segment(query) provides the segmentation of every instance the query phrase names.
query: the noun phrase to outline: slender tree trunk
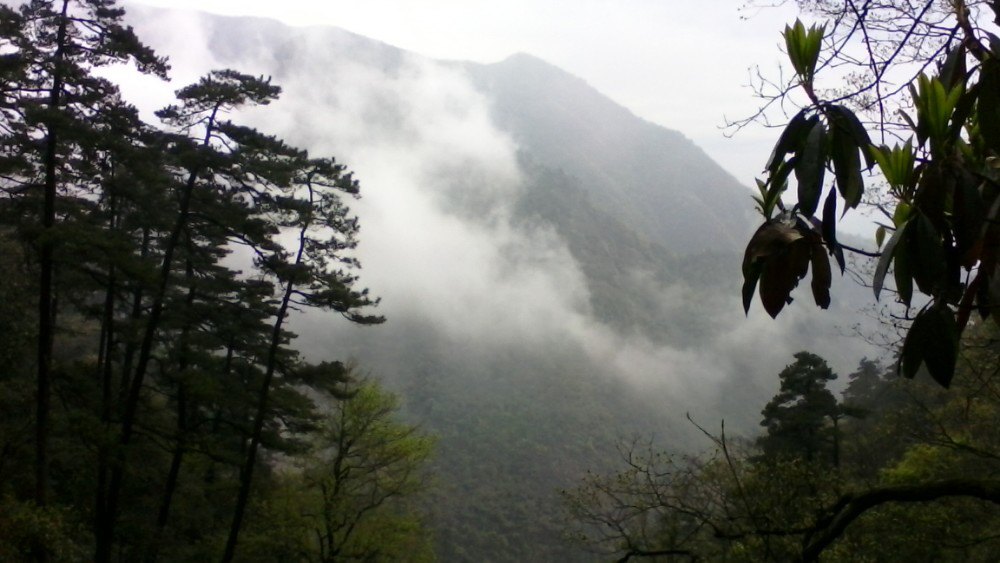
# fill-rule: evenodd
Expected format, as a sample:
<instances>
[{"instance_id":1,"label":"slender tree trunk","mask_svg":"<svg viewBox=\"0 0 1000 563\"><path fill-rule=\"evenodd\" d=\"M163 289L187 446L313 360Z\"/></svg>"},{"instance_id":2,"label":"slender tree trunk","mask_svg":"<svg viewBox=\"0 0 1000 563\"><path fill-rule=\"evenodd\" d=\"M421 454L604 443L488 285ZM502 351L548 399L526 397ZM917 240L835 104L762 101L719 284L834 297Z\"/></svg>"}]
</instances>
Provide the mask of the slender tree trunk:
<instances>
[{"instance_id":1,"label":"slender tree trunk","mask_svg":"<svg viewBox=\"0 0 1000 563\"><path fill-rule=\"evenodd\" d=\"M232 372L232 366L235 345L234 338L231 338L227 345L227 351L222 374L223 380L228 380ZM220 404L216 409L212 416L211 436L218 436L220 428L220 421L222 414L222 408ZM216 477L216 463L214 458L210 458L208 467L206 471L204 480L207 485L214 484Z\"/></svg>"},{"instance_id":2,"label":"slender tree trunk","mask_svg":"<svg viewBox=\"0 0 1000 563\"><path fill-rule=\"evenodd\" d=\"M119 407L124 405L127 397L130 384L132 368L135 359L136 343L131 338L126 345L122 365L119 386L119 394L118 403ZM137 282L132 296L133 300L130 315L131 322L134 327L142 316L142 308L144 292L142 284ZM149 227L144 227L142 237L141 256L144 260L148 255L151 235Z\"/></svg>"},{"instance_id":3,"label":"slender tree trunk","mask_svg":"<svg viewBox=\"0 0 1000 563\"><path fill-rule=\"evenodd\" d=\"M181 201L177 219L165 246L157 288L154 294L148 319L139 350L135 371L131 379L125 405L119 442L119 458L112 470L108 494L107 511L102 533L98 540L95 559L98 563L109 563L124 476L126 450L131 441L144 378L151 356L156 334L163 311L165 299L170 280L170 273L173 266L173 256L188 221L192 196L200 169L196 166L190 173L181 195ZM202 146L208 146L211 138L218 108L212 113L207 123L206 131Z\"/></svg>"},{"instance_id":4,"label":"slender tree trunk","mask_svg":"<svg viewBox=\"0 0 1000 563\"><path fill-rule=\"evenodd\" d=\"M222 560L223 563L230 563L233 559L251 488L257 453L267 412L270 388L277 362L277 354L280 348L282 327L287 315L289 306L295 285L296 274L292 273L289 277L273 327L266 363L264 378L258 396L257 407L248 452L240 473L240 487L233 519ZM303 224L299 234L299 244L292 270L295 271L302 264L305 248L306 233L310 223L307 219Z\"/></svg>"},{"instance_id":5,"label":"slender tree trunk","mask_svg":"<svg viewBox=\"0 0 1000 563\"><path fill-rule=\"evenodd\" d=\"M40 241L37 360L37 375L35 457L35 501L40 508L48 503L49 490L48 473L49 466L48 449L50 426L51 394L51 369L55 316L53 292L53 234L55 223L55 204L57 193L58 132L53 118L47 124L47 135L44 162L45 173L42 218L42 233ZM69 0L63 0L56 41L53 80L48 106L49 111L56 112L60 108L63 83L62 71L68 24L67 14ZM45 546L36 543L33 547L34 560L41 562L49 561L48 552Z\"/></svg>"},{"instance_id":6,"label":"slender tree trunk","mask_svg":"<svg viewBox=\"0 0 1000 563\"><path fill-rule=\"evenodd\" d=\"M184 454L186 450L185 437L187 430L187 414L188 410L186 385L180 383L178 388L177 421L178 442L173 453L171 464L157 521L157 527L160 532L165 528L168 521L172 498L175 491Z\"/></svg>"},{"instance_id":7,"label":"slender tree trunk","mask_svg":"<svg viewBox=\"0 0 1000 563\"><path fill-rule=\"evenodd\" d=\"M272 332L272 336L267 358L267 363L263 382L258 395L256 412L247 454L243 466L240 471L240 486L235 511L222 562L227 563L232 561L235 554L235 550L249 496L256 459L268 406L270 388L276 365L276 357L280 343L280 338L283 322L286 316L293 288L293 282L289 281L286 287L279 311Z\"/></svg>"},{"instance_id":8,"label":"slender tree trunk","mask_svg":"<svg viewBox=\"0 0 1000 563\"><path fill-rule=\"evenodd\" d=\"M106 432L109 428L113 409L112 402L113 371L111 357L115 343L114 318L114 309L116 285L116 278L114 266L110 266L108 286L105 299L102 327L101 346L99 353L98 367L101 383L101 401L100 410L101 428ZM106 436L102 435L99 440L98 451L97 485L95 497L95 533L99 532L100 522L105 518L106 504L107 480L110 454Z\"/></svg>"},{"instance_id":9,"label":"slender tree trunk","mask_svg":"<svg viewBox=\"0 0 1000 563\"><path fill-rule=\"evenodd\" d=\"M109 475L112 461L108 446L99 452L99 458L97 498L94 524L96 544L99 550L105 545L109 549L113 539L105 536L109 532L107 524L110 515L108 509ZM125 346L124 357L120 370L118 396L116 401L111 401L110 396L105 400L109 410L102 414L102 419L109 428L114 412L121 408L127 396L130 375L136 347L133 341L129 340ZM132 305L129 318L133 326L142 317L143 286L137 282L132 294ZM147 256L150 239L150 228L144 227L141 247L141 257ZM105 367L105 382L108 386L106 391L110 395L113 376L110 361Z\"/></svg>"},{"instance_id":10,"label":"slender tree trunk","mask_svg":"<svg viewBox=\"0 0 1000 563\"><path fill-rule=\"evenodd\" d=\"M181 382L178 387L177 418L177 443L174 450L161 504L158 514L156 536L147 559L148 563L153 563L157 559L166 526L168 522L171 504L176 488L184 455L186 451L187 415L188 410L186 386Z\"/></svg>"},{"instance_id":11,"label":"slender tree trunk","mask_svg":"<svg viewBox=\"0 0 1000 563\"><path fill-rule=\"evenodd\" d=\"M54 330L53 277L53 231L55 224L55 203L57 195L57 179L56 174L59 140L54 118L46 124L46 146L44 160L44 186L42 218L43 231L40 244L38 320L37 361L36 463L35 470L36 483L35 500L40 507L46 505L48 498L48 442L51 387L51 362ZM69 0L63 1L56 41L53 79L48 105L49 111L56 112L61 107L63 82L62 71L67 35L68 20L67 16Z\"/></svg>"},{"instance_id":12,"label":"slender tree trunk","mask_svg":"<svg viewBox=\"0 0 1000 563\"><path fill-rule=\"evenodd\" d=\"M339 410L340 418L337 439L337 452L333 461L331 474L333 478L332 491L328 487L324 481L321 486L324 503L324 516L327 538L327 550L328 554L324 561L333 561L339 554L348 537L337 538L337 532L345 525L341 523L335 523L332 509L340 495L344 482L345 473L343 465L346 459L350 455L351 446L346 441L346 429L348 412L345 404Z\"/></svg>"},{"instance_id":13,"label":"slender tree trunk","mask_svg":"<svg viewBox=\"0 0 1000 563\"><path fill-rule=\"evenodd\" d=\"M189 364L188 357L188 343L190 331L190 325L186 323L178 340L177 385L177 413L176 418L177 432L176 441L157 519L156 537L146 561L153 563L157 558L164 531L168 522L170 510L186 449L187 434L188 430L187 417L188 410L187 387L183 379ZM187 276L190 285L185 301L188 311L193 305L196 293L193 266L189 258L187 262ZM190 236L188 242L190 246Z\"/></svg>"}]
</instances>

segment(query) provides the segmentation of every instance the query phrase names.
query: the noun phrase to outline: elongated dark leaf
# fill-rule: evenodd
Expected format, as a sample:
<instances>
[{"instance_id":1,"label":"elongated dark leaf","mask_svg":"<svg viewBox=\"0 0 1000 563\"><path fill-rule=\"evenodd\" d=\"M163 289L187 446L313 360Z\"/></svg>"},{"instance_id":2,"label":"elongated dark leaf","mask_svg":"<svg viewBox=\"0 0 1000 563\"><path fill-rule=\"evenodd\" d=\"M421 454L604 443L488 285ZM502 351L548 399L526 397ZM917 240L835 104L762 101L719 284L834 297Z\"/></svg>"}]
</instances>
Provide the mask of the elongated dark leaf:
<instances>
[{"instance_id":1,"label":"elongated dark leaf","mask_svg":"<svg viewBox=\"0 0 1000 563\"><path fill-rule=\"evenodd\" d=\"M790 294L807 272L810 259L810 245L808 241L800 238L790 243L781 251L767 258L763 267L760 278L760 298L765 309L772 318L776 318L786 303L791 301Z\"/></svg>"},{"instance_id":2,"label":"elongated dark leaf","mask_svg":"<svg viewBox=\"0 0 1000 563\"><path fill-rule=\"evenodd\" d=\"M987 312L985 316L991 316L996 324L1000 327L1000 264L993 271L992 275L989 278L989 283L984 283L983 285L988 296L986 300L987 306Z\"/></svg>"},{"instance_id":3,"label":"elongated dark leaf","mask_svg":"<svg viewBox=\"0 0 1000 563\"><path fill-rule=\"evenodd\" d=\"M900 240L904 235L907 225L908 224L904 224L897 229L881 251L881 255L877 264L873 280L873 289L877 301L883 286L885 277L891 264L893 255L896 247Z\"/></svg>"},{"instance_id":4,"label":"elongated dark leaf","mask_svg":"<svg viewBox=\"0 0 1000 563\"><path fill-rule=\"evenodd\" d=\"M895 251L894 256L893 267L897 293L900 301L909 307L912 301L913 289L913 284L912 269L910 265L910 261L911 252L909 248L909 237L905 236L900 239Z\"/></svg>"},{"instance_id":5,"label":"elongated dark leaf","mask_svg":"<svg viewBox=\"0 0 1000 563\"><path fill-rule=\"evenodd\" d=\"M949 137L953 139L957 138L967 124L975 106L979 96L980 84L976 83L963 93L958 102L953 113L951 125L949 132Z\"/></svg>"},{"instance_id":6,"label":"elongated dark leaf","mask_svg":"<svg viewBox=\"0 0 1000 563\"><path fill-rule=\"evenodd\" d=\"M765 216L770 217L782 194L787 188L787 179L794 167L796 158L794 156L786 162L780 163L778 168L775 173L770 176L768 190L764 200Z\"/></svg>"},{"instance_id":7,"label":"elongated dark leaf","mask_svg":"<svg viewBox=\"0 0 1000 563\"><path fill-rule=\"evenodd\" d=\"M855 208L861 201L864 189L859 154L859 148L850 134L838 124L831 132L831 153L838 190L845 201L845 208Z\"/></svg>"},{"instance_id":8,"label":"elongated dark leaf","mask_svg":"<svg viewBox=\"0 0 1000 563\"><path fill-rule=\"evenodd\" d=\"M818 238L811 243L811 258L812 272L811 287L815 302L820 308L827 309L831 301L830 289L832 282L832 274L828 256L826 250L821 241Z\"/></svg>"},{"instance_id":9,"label":"elongated dark leaf","mask_svg":"<svg viewBox=\"0 0 1000 563\"><path fill-rule=\"evenodd\" d=\"M796 153L795 173L798 184L798 203L800 212L808 216L813 215L817 208L822 189L825 170L826 150L826 126L821 122L817 121L810 130L800 151Z\"/></svg>"},{"instance_id":10,"label":"elongated dark leaf","mask_svg":"<svg viewBox=\"0 0 1000 563\"><path fill-rule=\"evenodd\" d=\"M899 114L907 124L909 128L915 132L917 132L918 128L912 117L904 110L899 110ZM911 89L911 95L916 96L915 91ZM918 137L918 139L922 144L923 140Z\"/></svg>"},{"instance_id":11,"label":"elongated dark leaf","mask_svg":"<svg viewBox=\"0 0 1000 563\"><path fill-rule=\"evenodd\" d=\"M875 159L869 148L872 144L870 137L867 131L854 112L842 106L835 105L829 107L828 111L838 127L842 128L850 135L853 140L855 145L860 148L866 164L866 170L871 170L875 165Z\"/></svg>"},{"instance_id":12,"label":"elongated dark leaf","mask_svg":"<svg viewBox=\"0 0 1000 563\"><path fill-rule=\"evenodd\" d=\"M819 119L814 116L810 118L806 118L807 110L803 109L793 117L785 128L775 146L767 162L766 170L773 175L787 154L794 152L800 146L812 123Z\"/></svg>"},{"instance_id":13,"label":"elongated dark leaf","mask_svg":"<svg viewBox=\"0 0 1000 563\"><path fill-rule=\"evenodd\" d=\"M770 183L769 194L773 193L777 190L785 189L783 187L791 173L794 169L797 157L793 156L787 161L781 163L770 179Z\"/></svg>"},{"instance_id":14,"label":"elongated dark leaf","mask_svg":"<svg viewBox=\"0 0 1000 563\"><path fill-rule=\"evenodd\" d=\"M954 172L944 161L930 162L923 170L918 183L918 189L914 198L914 206L929 219L936 229L943 230L947 228L946 211L950 204L948 197L955 187L956 179Z\"/></svg>"},{"instance_id":15,"label":"elongated dark leaf","mask_svg":"<svg viewBox=\"0 0 1000 563\"><path fill-rule=\"evenodd\" d=\"M926 367L932 378L943 387L948 388L953 378L958 351L959 336L953 312L945 306L935 305L924 310L916 317L905 339L901 359L902 375L908 378L913 378L922 365Z\"/></svg>"},{"instance_id":16,"label":"elongated dark leaf","mask_svg":"<svg viewBox=\"0 0 1000 563\"><path fill-rule=\"evenodd\" d=\"M828 193L824 204L822 224L821 232L824 240L837 261L839 267L842 275L844 273L846 265L843 250L837 239L836 228L836 210L837 194L836 190L831 189Z\"/></svg>"},{"instance_id":17,"label":"elongated dark leaf","mask_svg":"<svg viewBox=\"0 0 1000 563\"><path fill-rule=\"evenodd\" d=\"M946 88L951 89L956 85L965 83L966 75L966 67L965 60L966 52L964 44L960 43L954 48L950 49L944 61L940 66L939 77Z\"/></svg>"},{"instance_id":18,"label":"elongated dark leaf","mask_svg":"<svg viewBox=\"0 0 1000 563\"><path fill-rule=\"evenodd\" d=\"M989 41L990 45L990 49L992 52L992 57L995 58L1000 56L1000 37L990 32L986 32L986 35ZM997 7L993 7L994 14L997 14Z\"/></svg>"},{"instance_id":19,"label":"elongated dark leaf","mask_svg":"<svg viewBox=\"0 0 1000 563\"><path fill-rule=\"evenodd\" d=\"M931 295L939 284L943 283L946 273L946 257L940 236L928 217L919 211L909 223L913 226L907 229L908 233L907 250L912 276L921 292Z\"/></svg>"},{"instance_id":20,"label":"elongated dark leaf","mask_svg":"<svg viewBox=\"0 0 1000 563\"><path fill-rule=\"evenodd\" d=\"M992 286L996 286L996 290L1000 291L1000 284L995 273L990 275L985 271L981 270L979 274L983 276L982 282L978 285L976 299L976 309L983 321L990 317L993 306L993 298L991 295Z\"/></svg>"},{"instance_id":21,"label":"elongated dark leaf","mask_svg":"<svg viewBox=\"0 0 1000 563\"><path fill-rule=\"evenodd\" d=\"M1000 152L1000 60L994 57L989 57L983 63L980 71L979 92L979 99L977 115L980 133L988 147L996 152Z\"/></svg>"},{"instance_id":22,"label":"elongated dark leaf","mask_svg":"<svg viewBox=\"0 0 1000 563\"><path fill-rule=\"evenodd\" d=\"M981 232L986 215L986 205L979 192L975 178L968 176L960 179L954 191L953 216L953 228L958 252L962 258L962 265L969 269L979 260L979 252L972 251L980 239Z\"/></svg>"},{"instance_id":23,"label":"elongated dark leaf","mask_svg":"<svg viewBox=\"0 0 1000 563\"><path fill-rule=\"evenodd\" d=\"M752 302L754 293L763 268L763 263L757 262L744 269L743 275L744 281L742 288L742 297L745 315L748 315L750 306Z\"/></svg>"}]
</instances>

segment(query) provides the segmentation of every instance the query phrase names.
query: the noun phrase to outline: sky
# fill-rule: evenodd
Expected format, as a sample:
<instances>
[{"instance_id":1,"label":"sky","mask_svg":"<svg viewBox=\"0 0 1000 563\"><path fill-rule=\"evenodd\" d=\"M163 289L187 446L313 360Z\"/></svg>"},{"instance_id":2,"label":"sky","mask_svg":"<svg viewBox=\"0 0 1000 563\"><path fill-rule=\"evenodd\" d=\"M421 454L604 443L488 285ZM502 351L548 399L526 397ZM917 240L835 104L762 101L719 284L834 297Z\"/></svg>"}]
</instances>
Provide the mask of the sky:
<instances>
[{"instance_id":1,"label":"sky","mask_svg":"<svg viewBox=\"0 0 1000 563\"><path fill-rule=\"evenodd\" d=\"M757 102L747 85L753 67L772 74L782 61L780 30L797 16L793 7L745 9L746 0L515 0L502 2L474 0L353 0L142 0L139 4L198 10L227 15L245 15L272 18L294 26L333 25L431 58L495 62L519 51L535 55L576 75L644 119L681 132L694 141L744 185L753 185L779 131L754 126L729 137L724 134L726 120L746 117L755 111Z\"/></svg>"}]
</instances>

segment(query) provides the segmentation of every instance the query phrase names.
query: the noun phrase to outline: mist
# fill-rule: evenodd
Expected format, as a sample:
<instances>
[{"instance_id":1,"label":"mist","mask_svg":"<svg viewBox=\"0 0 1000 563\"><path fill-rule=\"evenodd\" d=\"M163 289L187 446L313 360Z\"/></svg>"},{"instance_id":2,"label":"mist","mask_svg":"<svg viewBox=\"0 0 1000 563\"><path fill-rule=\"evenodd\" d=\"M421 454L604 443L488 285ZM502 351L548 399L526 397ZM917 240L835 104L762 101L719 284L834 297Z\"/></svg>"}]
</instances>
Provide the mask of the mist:
<instances>
[{"instance_id":1,"label":"mist","mask_svg":"<svg viewBox=\"0 0 1000 563\"><path fill-rule=\"evenodd\" d=\"M756 309L745 319L735 290L699 307L715 318L711 335L696 346L657 342L638 331L619 331L594 316L586 277L564 241L550 226L513 220L514 206L526 184L518 157L522 147L496 125L489 99L475 87L461 66L433 61L332 28L289 28L272 21L205 17L193 12L134 9L130 14L140 36L173 62L171 85L150 78L122 79L126 97L139 101L144 114L170 101L170 92L214 68L229 68L271 77L284 91L279 101L232 117L278 136L319 156L334 155L361 180L362 198L351 203L363 226L356 254L362 262L361 283L382 300L379 310L389 322L378 328L354 328L335 315L312 312L294 320L308 358L318 359L353 358L377 372L394 367L384 357L390 341L417 327L435 334L466 354L479 356L502 350L562 351L567 357L585 358L594 370L633 385L651 402L674 405L715 418L735 415L716 411L721 394L731 392L732 381L755 382L765 395L773 390L774 376L798 349L808 348L827 355L842 374L851 370L856 359L876 352L859 341L844 337L853 312L847 308L817 324L811 305L797 302L775 322ZM664 317L705 297L683 283L665 284L649 279ZM738 262L730 269L738 280Z\"/></svg>"}]
</instances>

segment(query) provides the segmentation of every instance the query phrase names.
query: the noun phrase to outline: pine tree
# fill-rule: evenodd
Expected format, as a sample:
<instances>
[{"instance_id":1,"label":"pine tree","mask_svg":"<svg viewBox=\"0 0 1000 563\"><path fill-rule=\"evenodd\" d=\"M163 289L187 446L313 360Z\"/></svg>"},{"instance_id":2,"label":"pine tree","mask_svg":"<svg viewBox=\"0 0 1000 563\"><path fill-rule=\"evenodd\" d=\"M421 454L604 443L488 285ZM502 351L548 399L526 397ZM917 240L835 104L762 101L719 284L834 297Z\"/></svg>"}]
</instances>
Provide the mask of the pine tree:
<instances>
[{"instance_id":1,"label":"pine tree","mask_svg":"<svg viewBox=\"0 0 1000 563\"><path fill-rule=\"evenodd\" d=\"M837 377L822 358L809 352L799 352L794 355L796 362L785 367L779 375L781 383L780 392L764 407L761 424L768 432L757 441L764 459L799 458L809 461L838 464L839 450L837 425L842 415L841 409L832 393L825 386Z\"/></svg>"},{"instance_id":2,"label":"pine tree","mask_svg":"<svg viewBox=\"0 0 1000 563\"><path fill-rule=\"evenodd\" d=\"M358 309L376 304L365 292L351 289L356 277L336 266L357 267L357 261L342 256L344 251L355 247L358 224L340 198L340 193L357 194L359 185L344 168L330 160L304 161L302 167L293 173L289 186L276 200L288 214L284 227L297 230L296 244L291 252L277 252L261 262L281 284L282 290L264 365L264 378L259 391L248 452L240 476L240 489L223 560L228 562L233 559L248 499L274 378L278 369L283 339L283 326L292 305L322 308L339 312L351 321L361 324L380 324L384 318L360 313Z\"/></svg>"},{"instance_id":3,"label":"pine tree","mask_svg":"<svg viewBox=\"0 0 1000 563\"><path fill-rule=\"evenodd\" d=\"M269 104L281 91L268 80L229 70L216 71L178 92L178 103L158 113L164 129L146 125L113 85L91 73L99 65L133 61L140 71L163 75L167 67L121 23L122 12L111 0L34 1L15 9L0 6L0 217L0 243L18 247L2 270L31 272L32 282L0 287L2 295L31 294L38 307L32 322L16 318L23 307L0 307L0 326L11 327L10 343L28 336L37 342L37 375L4 373L4 406L26 418L26 390L36 386L34 477L23 471L25 442L14 423L0 418L0 474L19 497L13 501L20 512L36 510L34 526L0 538L16 553L42 560L95 547L94 560L156 560L159 554L182 549L193 559L204 559L229 526L228 558L232 556L252 491L274 484L260 451L292 457L303 455L320 427L315 396L344 397L345 372L339 364L308 365L295 352L286 322L292 311L308 307L332 311L357 324L378 324L383 318L363 312L378 301L355 287L357 262L351 255L359 228L344 199L358 196L358 183L333 159L315 159L273 137L228 121L226 113L243 106ZM4 346L0 355L22 358L24 350ZM60 400L54 407L49 400L55 375ZM72 510L46 509L50 497ZM92 525L93 542L80 531Z\"/></svg>"},{"instance_id":4,"label":"pine tree","mask_svg":"<svg viewBox=\"0 0 1000 563\"><path fill-rule=\"evenodd\" d=\"M35 503L45 507L49 494L49 450L53 347L57 324L57 306L60 290L56 282L56 272L73 219L80 199L92 194L101 177L90 174L84 156L103 135L106 114L119 104L117 90L112 84L91 74L93 68L109 64L133 61L141 71L165 76L166 63L138 41L132 30L122 24L123 11L111 0L63 0L56 2L31 0L16 11L4 8L4 25L0 26L0 42L6 48L1 71L4 79L2 109L4 140L2 157L6 191L17 197L23 237L34 246L38 275L36 360L37 376L35 427ZM36 559L48 559L44 551L38 549Z\"/></svg>"}]
</instances>

